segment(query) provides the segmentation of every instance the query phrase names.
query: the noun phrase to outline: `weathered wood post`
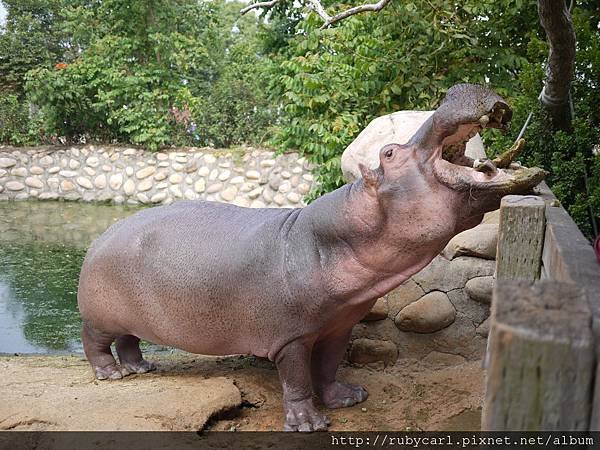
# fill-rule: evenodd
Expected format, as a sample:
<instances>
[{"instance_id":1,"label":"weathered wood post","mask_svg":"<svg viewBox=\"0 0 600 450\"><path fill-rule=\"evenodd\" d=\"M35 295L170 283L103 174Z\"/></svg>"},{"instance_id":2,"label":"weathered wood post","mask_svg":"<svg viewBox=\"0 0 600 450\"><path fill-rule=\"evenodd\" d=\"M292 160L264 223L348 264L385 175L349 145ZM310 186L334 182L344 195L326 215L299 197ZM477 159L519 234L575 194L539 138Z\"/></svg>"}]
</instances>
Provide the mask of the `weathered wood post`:
<instances>
[{"instance_id":1,"label":"weathered wood post","mask_svg":"<svg viewBox=\"0 0 600 450\"><path fill-rule=\"evenodd\" d=\"M492 303L491 324L486 357L486 392L481 429L498 431L513 430L587 430L589 426L592 397L592 383L595 366L594 341L591 329L592 320L584 291L572 283L557 282L553 280L539 281L542 265L546 219L546 205L543 199L533 196L506 196L501 203L497 259L496 282Z\"/></svg>"},{"instance_id":2,"label":"weathered wood post","mask_svg":"<svg viewBox=\"0 0 600 450\"><path fill-rule=\"evenodd\" d=\"M534 283L530 282L504 281L495 287L492 308L492 325L490 331L488 367L486 378L486 393L482 421L482 430L500 431L513 430L539 431L546 430L588 430L592 397L592 380L594 368L594 344L591 329L591 316L583 291L572 284L546 280Z\"/></svg>"},{"instance_id":3,"label":"weathered wood post","mask_svg":"<svg viewBox=\"0 0 600 450\"><path fill-rule=\"evenodd\" d=\"M532 281L539 279L541 266L545 224L545 203L541 198L534 196L524 196L510 195L504 197L501 202L496 269L496 280L525 280Z\"/></svg>"}]
</instances>

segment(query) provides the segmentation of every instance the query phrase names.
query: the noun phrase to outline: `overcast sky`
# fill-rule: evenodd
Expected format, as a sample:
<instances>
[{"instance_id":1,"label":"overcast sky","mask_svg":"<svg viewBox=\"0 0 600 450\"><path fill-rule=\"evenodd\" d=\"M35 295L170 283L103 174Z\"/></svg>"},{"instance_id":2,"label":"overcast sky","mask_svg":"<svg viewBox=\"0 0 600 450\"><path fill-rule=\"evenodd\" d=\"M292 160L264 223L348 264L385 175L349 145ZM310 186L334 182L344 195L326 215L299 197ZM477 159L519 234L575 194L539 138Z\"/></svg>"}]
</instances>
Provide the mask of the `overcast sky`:
<instances>
[{"instance_id":1,"label":"overcast sky","mask_svg":"<svg viewBox=\"0 0 600 450\"><path fill-rule=\"evenodd\" d=\"M6 15L6 11L4 7L4 6L0 0L0 24L4 24L5 17Z\"/></svg>"}]
</instances>

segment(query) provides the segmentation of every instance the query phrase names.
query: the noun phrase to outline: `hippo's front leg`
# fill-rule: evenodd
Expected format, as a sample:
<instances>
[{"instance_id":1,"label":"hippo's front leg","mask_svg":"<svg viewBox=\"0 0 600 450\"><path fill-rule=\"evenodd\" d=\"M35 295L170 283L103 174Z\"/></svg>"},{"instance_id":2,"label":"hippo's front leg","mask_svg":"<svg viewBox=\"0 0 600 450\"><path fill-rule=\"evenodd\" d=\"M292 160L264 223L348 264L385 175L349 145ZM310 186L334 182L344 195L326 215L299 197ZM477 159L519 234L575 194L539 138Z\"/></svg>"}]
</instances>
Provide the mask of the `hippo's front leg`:
<instances>
[{"instance_id":1,"label":"hippo's front leg","mask_svg":"<svg viewBox=\"0 0 600 450\"><path fill-rule=\"evenodd\" d=\"M306 342L294 341L288 344L279 351L275 361L283 389L283 403L285 416L284 431L311 431L326 430L329 420L317 410L313 403L313 392L311 378L311 348Z\"/></svg>"},{"instance_id":2,"label":"hippo's front leg","mask_svg":"<svg viewBox=\"0 0 600 450\"><path fill-rule=\"evenodd\" d=\"M312 375L314 388L324 405L330 408L339 408L352 406L367 399L368 393L363 386L340 382L335 379L335 377L338 367L346 350L350 338L351 330L335 336L329 336L324 340L317 343L313 349L312 362Z\"/></svg>"}]
</instances>

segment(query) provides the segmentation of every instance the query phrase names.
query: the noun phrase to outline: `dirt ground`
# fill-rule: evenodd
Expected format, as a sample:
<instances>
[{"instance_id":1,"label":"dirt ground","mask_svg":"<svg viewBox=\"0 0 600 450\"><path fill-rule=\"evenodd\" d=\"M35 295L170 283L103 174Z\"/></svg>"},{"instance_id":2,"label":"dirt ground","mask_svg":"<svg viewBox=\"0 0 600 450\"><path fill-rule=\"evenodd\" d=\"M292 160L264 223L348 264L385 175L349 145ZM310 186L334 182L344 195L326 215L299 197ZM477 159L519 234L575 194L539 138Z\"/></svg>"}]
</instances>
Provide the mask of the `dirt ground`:
<instances>
[{"instance_id":1,"label":"dirt ground","mask_svg":"<svg viewBox=\"0 0 600 450\"><path fill-rule=\"evenodd\" d=\"M186 354L151 355L147 358L158 365L158 371L149 374L129 376L122 380L100 382L94 379L86 360L81 356L0 356L0 430L159 430L280 431L283 423L281 389L276 370L270 362L250 357L204 357ZM369 398L363 403L349 408L329 410L319 406L331 420L330 431L475 430L479 428L483 390L483 372L480 362L469 362L440 354L421 362L403 360L385 369L345 365L340 368L339 379L362 384L369 390Z\"/></svg>"}]
</instances>

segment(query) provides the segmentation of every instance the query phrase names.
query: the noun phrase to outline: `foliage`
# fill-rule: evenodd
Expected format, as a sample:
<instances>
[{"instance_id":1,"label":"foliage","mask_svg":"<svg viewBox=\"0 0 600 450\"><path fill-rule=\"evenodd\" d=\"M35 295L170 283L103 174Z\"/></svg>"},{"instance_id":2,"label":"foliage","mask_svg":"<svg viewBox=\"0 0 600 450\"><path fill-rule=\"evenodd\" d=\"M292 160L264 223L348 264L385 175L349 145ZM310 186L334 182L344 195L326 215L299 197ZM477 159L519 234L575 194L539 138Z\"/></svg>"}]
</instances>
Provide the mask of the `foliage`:
<instances>
[{"instance_id":1,"label":"foliage","mask_svg":"<svg viewBox=\"0 0 600 450\"><path fill-rule=\"evenodd\" d=\"M26 105L20 101L16 95L0 96L0 141L8 144L17 146L28 145L35 145L43 139L38 115L31 115Z\"/></svg>"},{"instance_id":2,"label":"foliage","mask_svg":"<svg viewBox=\"0 0 600 450\"><path fill-rule=\"evenodd\" d=\"M527 146L522 158L523 164L541 166L550 172L547 182L583 232L590 238L599 232L593 229L593 220L600 224L600 111L597 106L600 102L600 33L599 28L600 10L591 2L581 2L572 12L578 40L575 79L571 90L574 109L573 133L558 132L553 134L548 131L548 119L540 107L537 98L543 86L543 66L548 50L546 43L538 38L530 42L528 56L532 64L524 68L519 75L519 85L509 102L514 106L513 122L516 126L505 136L495 136L487 140L491 147L491 153L501 151L513 142L530 111L534 114L525 135Z\"/></svg>"},{"instance_id":3,"label":"foliage","mask_svg":"<svg viewBox=\"0 0 600 450\"><path fill-rule=\"evenodd\" d=\"M463 81L482 83L487 80L502 93L511 91L516 84L514 74L527 63L526 44L537 20L534 1L476 2L464 2L459 6L447 0L434 0L421 2L394 2L378 14L367 14L351 17L335 28L322 31L318 30L322 22L313 13L301 25L304 29L280 51L277 83L280 87L276 94L284 100L284 117L276 142L285 148L297 148L317 165L317 173L320 184L315 196L337 187L343 183L340 167L340 157L344 149L373 118L396 110L413 109L432 109L450 86Z\"/></svg>"}]
</instances>

